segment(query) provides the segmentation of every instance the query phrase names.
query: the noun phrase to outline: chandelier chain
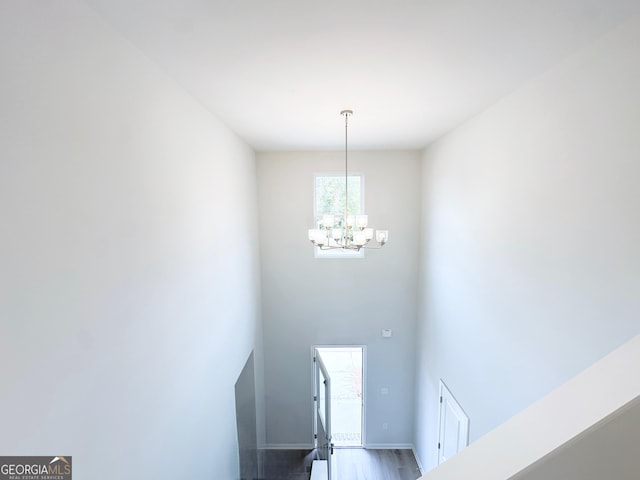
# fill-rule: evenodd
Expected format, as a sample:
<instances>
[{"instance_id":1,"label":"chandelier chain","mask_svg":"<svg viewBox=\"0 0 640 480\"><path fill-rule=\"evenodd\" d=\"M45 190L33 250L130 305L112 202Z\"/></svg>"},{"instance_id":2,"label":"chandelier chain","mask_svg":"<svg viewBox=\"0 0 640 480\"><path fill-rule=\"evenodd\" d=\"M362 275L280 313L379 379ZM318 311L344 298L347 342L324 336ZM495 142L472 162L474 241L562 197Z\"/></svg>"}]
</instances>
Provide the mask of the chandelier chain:
<instances>
[{"instance_id":1,"label":"chandelier chain","mask_svg":"<svg viewBox=\"0 0 640 480\"><path fill-rule=\"evenodd\" d=\"M345 119L345 225L348 215L348 204L349 200L348 191L348 123L349 113L345 111L344 115Z\"/></svg>"}]
</instances>

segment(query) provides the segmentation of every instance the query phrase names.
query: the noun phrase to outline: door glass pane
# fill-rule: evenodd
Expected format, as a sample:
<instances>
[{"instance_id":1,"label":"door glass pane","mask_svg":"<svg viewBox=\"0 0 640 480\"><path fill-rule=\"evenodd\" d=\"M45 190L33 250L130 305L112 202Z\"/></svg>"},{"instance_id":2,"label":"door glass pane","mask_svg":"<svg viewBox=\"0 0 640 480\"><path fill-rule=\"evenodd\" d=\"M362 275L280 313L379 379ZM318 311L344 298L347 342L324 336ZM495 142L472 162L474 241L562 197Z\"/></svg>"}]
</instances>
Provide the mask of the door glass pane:
<instances>
[{"instance_id":1,"label":"door glass pane","mask_svg":"<svg viewBox=\"0 0 640 480\"><path fill-rule=\"evenodd\" d=\"M318 369L319 389L318 387L319 394L318 409L318 413L323 425L326 431L327 426L326 421L326 391L325 386L326 380L322 371L322 369Z\"/></svg>"},{"instance_id":2,"label":"door glass pane","mask_svg":"<svg viewBox=\"0 0 640 480\"><path fill-rule=\"evenodd\" d=\"M331 416L333 440L336 446L360 447L363 443L362 435L363 407L363 347L353 346L343 347L322 347L318 348L322 356L323 362L326 367L331 378Z\"/></svg>"}]
</instances>

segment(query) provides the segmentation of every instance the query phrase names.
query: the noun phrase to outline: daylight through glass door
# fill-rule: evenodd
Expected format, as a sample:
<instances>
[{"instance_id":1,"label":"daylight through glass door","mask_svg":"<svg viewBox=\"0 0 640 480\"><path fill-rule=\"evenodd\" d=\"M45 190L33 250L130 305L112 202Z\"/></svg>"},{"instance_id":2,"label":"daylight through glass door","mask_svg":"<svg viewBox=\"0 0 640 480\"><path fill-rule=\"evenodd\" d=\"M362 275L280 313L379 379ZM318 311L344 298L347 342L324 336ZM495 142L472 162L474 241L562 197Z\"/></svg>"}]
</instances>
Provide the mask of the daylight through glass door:
<instances>
[{"instance_id":1,"label":"daylight through glass door","mask_svg":"<svg viewBox=\"0 0 640 480\"><path fill-rule=\"evenodd\" d=\"M345 346L343 347L318 347L325 365L332 380L331 399L331 408L332 412L331 425L333 442L336 447L363 447L363 352L364 348L360 346Z\"/></svg>"}]
</instances>

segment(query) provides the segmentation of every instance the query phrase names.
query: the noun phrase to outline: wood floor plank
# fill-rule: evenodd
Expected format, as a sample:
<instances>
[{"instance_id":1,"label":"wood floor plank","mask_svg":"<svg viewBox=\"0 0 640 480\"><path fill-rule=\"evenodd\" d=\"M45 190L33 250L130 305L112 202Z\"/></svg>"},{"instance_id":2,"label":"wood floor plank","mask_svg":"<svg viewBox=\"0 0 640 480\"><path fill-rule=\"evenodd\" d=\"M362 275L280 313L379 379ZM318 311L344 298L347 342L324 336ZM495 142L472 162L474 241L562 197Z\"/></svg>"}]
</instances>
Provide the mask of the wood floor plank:
<instances>
[{"instance_id":1,"label":"wood floor plank","mask_svg":"<svg viewBox=\"0 0 640 480\"><path fill-rule=\"evenodd\" d=\"M335 480L417 480L421 475L416 461L412 451L408 449L370 450L359 448L336 448L334 456ZM265 450L263 454L263 480L308 480L310 476L310 469L313 459L317 458L316 451L290 450Z\"/></svg>"}]
</instances>

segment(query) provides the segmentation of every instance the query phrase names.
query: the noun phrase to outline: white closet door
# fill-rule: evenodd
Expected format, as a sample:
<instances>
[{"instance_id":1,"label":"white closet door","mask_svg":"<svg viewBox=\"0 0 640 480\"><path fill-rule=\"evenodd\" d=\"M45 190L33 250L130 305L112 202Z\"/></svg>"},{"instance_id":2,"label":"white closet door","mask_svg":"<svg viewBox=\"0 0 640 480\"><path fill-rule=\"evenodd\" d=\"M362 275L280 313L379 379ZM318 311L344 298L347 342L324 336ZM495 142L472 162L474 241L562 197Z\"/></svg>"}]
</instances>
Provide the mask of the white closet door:
<instances>
[{"instance_id":1,"label":"white closet door","mask_svg":"<svg viewBox=\"0 0 640 480\"><path fill-rule=\"evenodd\" d=\"M438 455L438 464L442 463L453 456L468 445L468 440L469 418L441 379L440 384L439 430Z\"/></svg>"}]
</instances>

